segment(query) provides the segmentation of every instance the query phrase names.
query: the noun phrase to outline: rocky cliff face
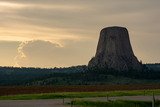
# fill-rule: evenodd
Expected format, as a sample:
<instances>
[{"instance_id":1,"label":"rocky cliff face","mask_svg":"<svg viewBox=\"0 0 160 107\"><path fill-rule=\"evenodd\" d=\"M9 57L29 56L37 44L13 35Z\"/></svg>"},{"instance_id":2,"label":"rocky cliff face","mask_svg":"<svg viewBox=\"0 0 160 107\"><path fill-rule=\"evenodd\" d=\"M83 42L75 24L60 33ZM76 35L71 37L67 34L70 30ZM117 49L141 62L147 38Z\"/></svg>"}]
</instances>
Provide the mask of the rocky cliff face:
<instances>
[{"instance_id":1,"label":"rocky cliff face","mask_svg":"<svg viewBox=\"0 0 160 107\"><path fill-rule=\"evenodd\" d=\"M115 26L116 27L109 27L102 29L100 33L100 37L99 40L95 57L92 58L89 62L88 67L92 67L107 68L112 68L116 70L127 70L131 69L140 70L142 69L142 65L137 59L134 54L130 43L128 31L127 29L123 27L119 27Z\"/></svg>"}]
</instances>

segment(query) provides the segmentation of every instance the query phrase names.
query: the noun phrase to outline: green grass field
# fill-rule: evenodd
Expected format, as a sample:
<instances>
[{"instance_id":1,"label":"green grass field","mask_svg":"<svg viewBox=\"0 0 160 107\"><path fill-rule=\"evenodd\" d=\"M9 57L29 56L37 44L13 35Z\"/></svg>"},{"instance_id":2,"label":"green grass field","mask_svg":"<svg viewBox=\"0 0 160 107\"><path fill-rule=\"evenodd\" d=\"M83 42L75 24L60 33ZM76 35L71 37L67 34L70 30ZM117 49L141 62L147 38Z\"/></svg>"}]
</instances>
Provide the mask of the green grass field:
<instances>
[{"instance_id":1,"label":"green grass field","mask_svg":"<svg viewBox=\"0 0 160 107\"><path fill-rule=\"evenodd\" d=\"M17 95L1 96L0 95L0 100L25 100L40 99L55 99L70 98L79 98L94 97L104 97L109 96L107 97L120 96L129 96L144 95L152 95L154 91L155 96L156 95L160 95L160 90L158 89L156 90L143 90L127 91L116 91L100 92L67 92L55 93L51 93L35 94L29 94Z\"/></svg>"},{"instance_id":2,"label":"green grass field","mask_svg":"<svg viewBox=\"0 0 160 107\"><path fill-rule=\"evenodd\" d=\"M83 106L84 107L88 107L86 106L91 107L152 107L152 102L146 101L130 101L120 100L114 101L102 102L88 101L79 100L75 100L71 102L73 106L74 105L78 105L82 107ZM160 102L158 101L156 101L155 104L156 107L159 107L160 106Z\"/></svg>"}]
</instances>

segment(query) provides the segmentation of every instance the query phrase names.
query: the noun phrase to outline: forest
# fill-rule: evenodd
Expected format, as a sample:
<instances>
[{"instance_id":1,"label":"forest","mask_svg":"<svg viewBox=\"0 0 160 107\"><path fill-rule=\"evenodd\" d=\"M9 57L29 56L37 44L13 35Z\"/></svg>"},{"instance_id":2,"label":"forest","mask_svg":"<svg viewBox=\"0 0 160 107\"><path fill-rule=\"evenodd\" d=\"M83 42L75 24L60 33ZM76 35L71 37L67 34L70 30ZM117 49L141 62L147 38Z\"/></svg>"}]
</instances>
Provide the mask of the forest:
<instances>
[{"instance_id":1,"label":"forest","mask_svg":"<svg viewBox=\"0 0 160 107\"><path fill-rule=\"evenodd\" d=\"M55 85L96 85L115 84L143 84L148 83L155 84L155 83L159 84L160 82L160 64L156 63L157 64L144 64L143 67L144 69L141 71L130 70L128 71L118 71L111 69L97 69L99 68L90 69L85 65L77 66L62 68L30 68L20 67L22 68L14 67L0 67L0 86L30 86L37 85L35 86Z\"/></svg>"}]
</instances>

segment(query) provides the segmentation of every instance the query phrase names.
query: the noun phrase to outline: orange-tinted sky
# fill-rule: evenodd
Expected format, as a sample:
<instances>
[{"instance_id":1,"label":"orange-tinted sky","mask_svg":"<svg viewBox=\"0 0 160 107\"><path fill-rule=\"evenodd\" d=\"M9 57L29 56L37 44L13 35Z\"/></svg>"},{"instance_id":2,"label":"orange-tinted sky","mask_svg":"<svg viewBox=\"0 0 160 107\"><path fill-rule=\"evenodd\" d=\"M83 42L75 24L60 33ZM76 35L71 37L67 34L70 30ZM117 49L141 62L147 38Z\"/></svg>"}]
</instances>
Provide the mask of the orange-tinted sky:
<instances>
[{"instance_id":1,"label":"orange-tinted sky","mask_svg":"<svg viewBox=\"0 0 160 107\"><path fill-rule=\"evenodd\" d=\"M81 0L0 0L0 66L21 66L42 67L69 66L76 65L87 64L90 58L94 56L99 36L99 33L102 28L109 26L123 26L128 28L130 35L131 42L135 55L141 60L145 63L154 63L160 62L160 34L160 0L85 0L87 1Z\"/></svg>"}]
</instances>

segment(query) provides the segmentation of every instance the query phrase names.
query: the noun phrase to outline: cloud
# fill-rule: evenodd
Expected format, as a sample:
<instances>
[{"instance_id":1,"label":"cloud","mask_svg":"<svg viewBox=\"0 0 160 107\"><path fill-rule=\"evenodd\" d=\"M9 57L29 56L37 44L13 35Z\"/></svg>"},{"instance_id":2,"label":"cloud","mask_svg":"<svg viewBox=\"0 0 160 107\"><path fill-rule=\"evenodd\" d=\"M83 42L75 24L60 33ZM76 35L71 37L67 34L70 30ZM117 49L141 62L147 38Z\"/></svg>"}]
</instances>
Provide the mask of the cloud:
<instances>
[{"instance_id":1,"label":"cloud","mask_svg":"<svg viewBox=\"0 0 160 107\"><path fill-rule=\"evenodd\" d=\"M24 8L25 6L25 5L17 3L6 2L4 1L0 1L0 13L5 13L3 12L8 13L13 12L18 9Z\"/></svg>"},{"instance_id":2,"label":"cloud","mask_svg":"<svg viewBox=\"0 0 160 107\"><path fill-rule=\"evenodd\" d=\"M64 39L69 39L71 40L76 38L83 39L95 39L98 35L97 31L104 27L114 25L118 25L125 26L129 28L133 28L137 33L142 32L160 32L158 23L160 15L159 16L160 11L159 7L160 1L156 0L153 2L149 0L143 0L139 1L137 0L133 1L129 0L120 0L122 1L116 0L94 0L96 1L90 0L85 1L79 0L71 0L67 1L63 0L23 0L5 0L6 3L10 3L12 7L16 4L24 6L21 9L17 9L14 13L10 13L6 14L7 12L1 13L2 17L0 17L1 27L7 30L4 32L0 32L1 35L10 36L14 37L19 36L24 37L18 40L23 40L23 38L28 40L28 38L33 39L49 40ZM11 38L15 41L17 39ZM154 27L148 27L150 26L156 26Z\"/></svg>"},{"instance_id":3,"label":"cloud","mask_svg":"<svg viewBox=\"0 0 160 107\"><path fill-rule=\"evenodd\" d=\"M57 44L53 43L49 41L35 40L31 40L33 41L28 41L22 42L19 46L17 50L18 53L16 57L15 58L15 66L38 66L42 65L42 67L44 63L48 64L48 60L50 62L51 58L52 60L54 56L54 54L52 58L52 55L52 54L57 53L53 51L57 51L55 50L61 47Z\"/></svg>"},{"instance_id":4,"label":"cloud","mask_svg":"<svg viewBox=\"0 0 160 107\"><path fill-rule=\"evenodd\" d=\"M82 43L73 43L71 44L67 43L67 45L63 46L63 47L56 43L55 43L48 41L37 40L34 40L30 41L22 42L19 46L17 50L17 55L15 58L15 66L24 67L57 67L72 66L76 65L87 64L89 59L90 59L92 53L90 53L89 45L86 45L86 49L84 48L85 49L81 48L84 46L79 45ZM89 53L88 54L88 55L85 54ZM69 40L68 42L70 42ZM87 44L86 42L85 44ZM76 45L73 45L74 44Z\"/></svg>"}]
</instances>

